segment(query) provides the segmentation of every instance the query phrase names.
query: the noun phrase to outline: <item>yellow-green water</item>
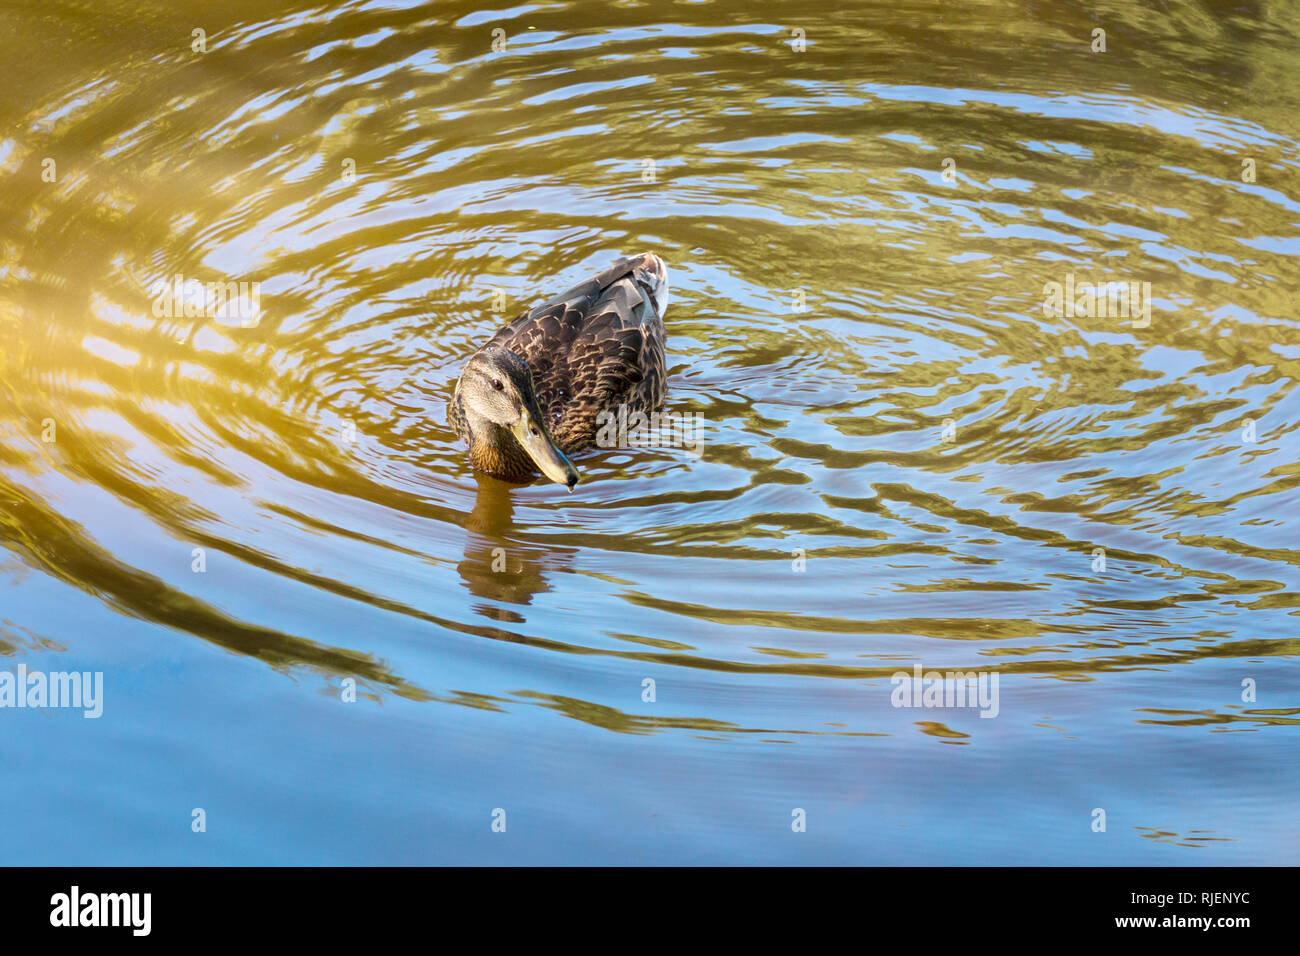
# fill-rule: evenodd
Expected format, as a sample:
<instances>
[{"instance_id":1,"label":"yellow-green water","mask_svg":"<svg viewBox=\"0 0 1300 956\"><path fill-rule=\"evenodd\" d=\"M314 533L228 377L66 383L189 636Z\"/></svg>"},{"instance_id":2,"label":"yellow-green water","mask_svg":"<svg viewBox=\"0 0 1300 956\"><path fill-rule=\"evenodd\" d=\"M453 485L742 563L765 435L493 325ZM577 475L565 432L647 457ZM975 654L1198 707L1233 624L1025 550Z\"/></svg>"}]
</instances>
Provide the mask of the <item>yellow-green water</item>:
<instances>
[{"instance_id":1,"label":"yellow-green water","mask_svg":"<svg viewBox=\"0 0 1300 956\"><path fill-rule=\"evenodd\" d=\"M0 669L103 671L104 716L0 708L0 813L24 826L0 843L0 862L781 862L1296 863L1300 850L1293 814L1300 700L1296 539L1300 252L1300 6L1293 2L665 3L163 3L9 1L0 23ZM670 263L669 409L705 417L703 455L674 448L604 452L584 460L578 490L475 480L444 410L462 359L508 317L626 255L650 249ZM892 707L890 675L915 666L998 675L999 712ZM1047 284L1114 281L1150 289L1150 319L1044 313ZM156 290L177 279L256 283L256 316L157 315ZM191 833L192 809L208 811L208 833ZM494 808L510 816L507 835L491 832Z\"/></svg>"}]
</instances>

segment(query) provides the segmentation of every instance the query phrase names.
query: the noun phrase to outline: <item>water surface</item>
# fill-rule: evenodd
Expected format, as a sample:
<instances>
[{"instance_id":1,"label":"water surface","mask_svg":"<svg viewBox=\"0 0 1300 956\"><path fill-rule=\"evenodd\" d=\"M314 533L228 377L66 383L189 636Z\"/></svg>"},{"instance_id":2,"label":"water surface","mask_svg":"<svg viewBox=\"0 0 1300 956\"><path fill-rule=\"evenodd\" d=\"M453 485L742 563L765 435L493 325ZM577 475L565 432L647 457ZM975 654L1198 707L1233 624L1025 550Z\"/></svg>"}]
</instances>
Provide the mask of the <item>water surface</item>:
<instances>
[{"instance_id":1,"label":"water surface","mask_svg":"<svg viewBox=\"0 0 1300 956\"><path fill-rule=\"evenodd\" d=\"M0 669L103 671L105 713L0 709L2 863L1297 863L1297 532L1300 250L1300 9L1295 2L666 3L171 3L9 1L0 23ZM464 356L508 318L625 255L651 249L670 263L669 408L706 420L702 455L678 448L610 450L582 460L583 484L512 487L470 474L444 410ZM894 708L891 674L917 666L998 676L999 710ZM258 283L255 315L157 315L155 291L177 279ZM1150 290L1150 318L1044 313L1045 286L1128 282Z\"/></svg>"}]
</instances>

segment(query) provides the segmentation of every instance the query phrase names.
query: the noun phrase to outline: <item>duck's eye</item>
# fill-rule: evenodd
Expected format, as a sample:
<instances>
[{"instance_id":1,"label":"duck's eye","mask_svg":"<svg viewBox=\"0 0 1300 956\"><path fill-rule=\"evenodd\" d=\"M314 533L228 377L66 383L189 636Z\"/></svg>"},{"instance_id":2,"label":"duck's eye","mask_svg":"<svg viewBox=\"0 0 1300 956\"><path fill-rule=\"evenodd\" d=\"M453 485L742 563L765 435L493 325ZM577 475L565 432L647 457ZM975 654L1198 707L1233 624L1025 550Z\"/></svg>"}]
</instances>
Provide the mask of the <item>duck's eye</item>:
<instances>
[{"instance_id":1,"label":"duck's eye","mask_svg":"<svg viewBox=\"0 0 1300 956\"><path fill-rule=\"evenodd\" d=\"M498 379L493 379L492 386L495 390L499 391L503 390L503 383Z\"/></svg>"}]
</instances>

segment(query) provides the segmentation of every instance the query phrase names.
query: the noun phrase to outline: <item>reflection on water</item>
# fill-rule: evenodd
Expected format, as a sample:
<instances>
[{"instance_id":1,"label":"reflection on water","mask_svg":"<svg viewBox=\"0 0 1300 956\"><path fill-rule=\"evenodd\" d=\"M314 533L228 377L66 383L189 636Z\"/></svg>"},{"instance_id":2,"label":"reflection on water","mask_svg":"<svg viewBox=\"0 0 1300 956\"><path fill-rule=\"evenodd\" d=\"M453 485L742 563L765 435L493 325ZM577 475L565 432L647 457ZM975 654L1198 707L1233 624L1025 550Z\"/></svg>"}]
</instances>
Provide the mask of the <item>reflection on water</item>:
<instances>
[{"instance_id":1,"label":"reflection on water","mask_svg":"<svg viewBox=\"0 0 1300 956\"><path fill-rule=\"evenodd\" d=\"M465 518L464 560L456 567L470 593L489 601L474 607L475 612L495 619L523 623L526 618L501 604L530 604L535 594L549 590L547 570L568 570L575 548L548 548L511 540L510 533L513 529L513 493L520 487L482 474L476 477L478 487L473 509Z\"/></svg>"},{"instance_id":2,"label":"reflection on water","mask_svg":"<svg viewBox=\"0 0 1300 956\"><path fill-rule=\"evenodd\" d=\"M172 661L186 699L138 688L132 712L101 750L163 766L135 748L169 727L173 745L211 754L265 736L256 715L196 716L251 685L263 711L326 707L350 678L378 724L303 733L313 747L378 753L367 767L393 803L371 805L356 793L319 809L336 827L363 814L401 844L399 780L462 796L491 781L529 778L556 826L569 833L591 811L574 789L598 781L608 807L689 818L684 837L616 828L566 859L785 859L743 823L803 803L840 816L834 843L788 859L953 859L942 836L959 827L983 860L1172 861L1170 847L1209 846L1220 860L1294 862L1300 851L1280 812L1296 773L1282 757L1295 730L1297 429L1300 368L1295 5L1286 2L831 4L813 10L746 4L249 3L242 0L159 7L109 0L58 16L35 1L10 4L0 58L16 65L0 98L0 652L8 660L104 670L119 688L159 661ZM474 476L446 419L446 400L473 347L513 315L631 252L653 249L671 265L669 409L705 418L702 457L678 449L603 451L582 461L583 483L514 486ZM1003 697L998 718L890 706L890 675L925 669L997 672ZM1149 288L1149 311L1051 307L1048 288ZM1247 799L1215 766L1267 767ZM245 283L220 314L204 314L207 284ZM99 745L65 731L30 751L55 755ZM438 760L399 749L411 733L439 734ZM312 857L323 831L285 835L285 852ZM616 782L629 763L670 768L634 787ZM158 798L142 784L113 797L151 814ZM257 744L267 765L295 766L273 736ZM1092 808L1111 806L1110 843L1089 829ZM272 792L299 792L272 773L248 769ZM482 859L481 848L452 840L451 858ZM1172 798L1195 787L1204 808Z\"/></svg>"}]
</instances>

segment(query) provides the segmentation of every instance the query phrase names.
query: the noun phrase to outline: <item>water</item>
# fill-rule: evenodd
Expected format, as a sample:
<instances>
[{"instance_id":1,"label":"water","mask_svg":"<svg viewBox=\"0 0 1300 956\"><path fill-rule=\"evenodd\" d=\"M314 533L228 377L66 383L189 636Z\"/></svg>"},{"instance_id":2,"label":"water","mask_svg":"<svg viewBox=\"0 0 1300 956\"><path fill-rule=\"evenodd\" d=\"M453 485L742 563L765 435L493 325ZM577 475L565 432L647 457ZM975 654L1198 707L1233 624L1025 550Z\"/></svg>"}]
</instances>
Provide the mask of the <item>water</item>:
<instances>
[{"instance_id":1,"label":"water","mask_svg":"<svg viewBox=\"0 0 1300 956\"><path fill-rule=\"evenodd\" d=\"M75 3L11 0L0 14L0 436L0 670L103 672L105 712L0 709L4 863L832 862L837 863L1297 863L1297 675L1297 257L1300 253L1300 10L1295 2L783 4L528 3L493 11L468 3ZM508 318L625 255L650 249L670 263L669 409L706 419L702 456L680 448L609 451L584 459L578 490L475 480L444 411L463 357ZM891 675L914 667L998 676L998 711L892 707ZM1044 313L1048 283L1114 282L1150 289L1147 318ZM251 284L229 315L155 315L155 286L177 278Z\"/></svg>"}]
</instances>

